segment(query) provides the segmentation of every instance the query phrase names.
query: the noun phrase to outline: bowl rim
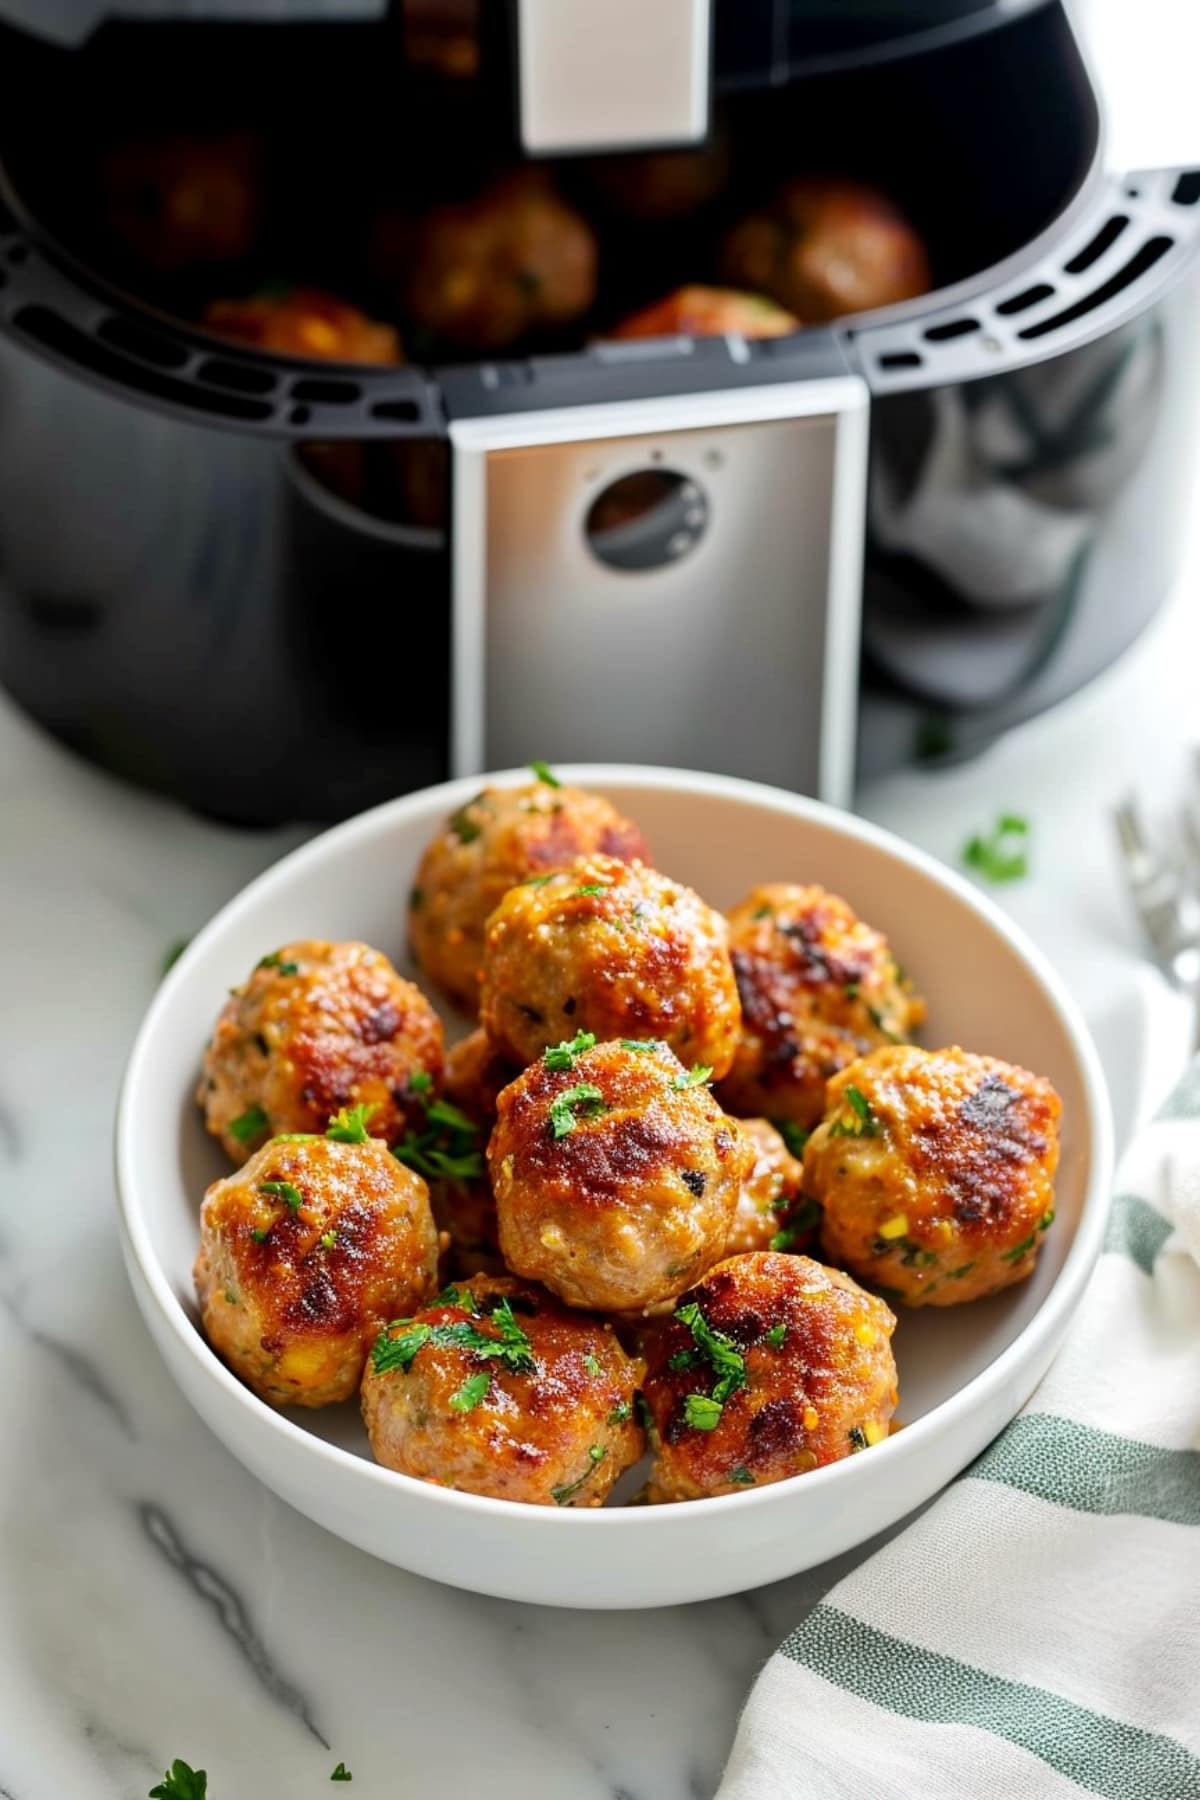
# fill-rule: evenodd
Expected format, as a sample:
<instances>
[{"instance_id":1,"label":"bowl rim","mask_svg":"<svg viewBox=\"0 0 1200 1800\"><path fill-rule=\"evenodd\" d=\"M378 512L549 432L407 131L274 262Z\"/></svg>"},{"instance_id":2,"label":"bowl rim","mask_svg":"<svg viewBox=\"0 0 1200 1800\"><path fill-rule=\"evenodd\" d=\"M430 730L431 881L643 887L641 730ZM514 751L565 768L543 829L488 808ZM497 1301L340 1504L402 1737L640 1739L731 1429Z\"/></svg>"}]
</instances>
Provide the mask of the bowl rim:
<instances>
[{"instance_id":1,"label":"bowl rim","mask_svg":"<svg viewBox=\"0 0 1200 1800\"><path fill-rule=\"evenodd\" d=\"M117 1102L114 1139L115 1184L122 1239L165 1326L207 1382L292 1449L315 1456L336 1479L356 1480L389 1491L472 1515L576 1531L665 1530L691 1521L696 1528L731 1508L765 1507L806 1495L837 1487L866 1465L856 1456L774 1483L681 1506L549 1508L446 1488L391 1470L315 1434L259 1398L226 1367L185 1312L155 1251L140 1196L134 1096L187 968L244 912L273 890L360 841L389 831L408 814L459 807L483 786L514 786L530 781L527 767L460 777L406 794L343 821L288 852L234 894L203 926L161 983L143 1018L128 1057ZM561 782L600 791L616 786L722 798L790 815L848 837L899 861L951 894L982 918L1033 973L1067 1038L1085 1097L1084 1126L1090 1165L1079 1221L1062 1267L1034 1315L991 1363L903 1431L872 1447L869 1465L878 1475L966 1420L974 1410L999 1396L1015 1370L1037 1360L1075 1310L1102 1246L1111 1195L1113 1152L1111 1108L1097 1051L1075 1002L1042 953L992 899L954 869L874 823L814 799L743 778L649 765L554 763Z\"/></svg>"}]
</instances>

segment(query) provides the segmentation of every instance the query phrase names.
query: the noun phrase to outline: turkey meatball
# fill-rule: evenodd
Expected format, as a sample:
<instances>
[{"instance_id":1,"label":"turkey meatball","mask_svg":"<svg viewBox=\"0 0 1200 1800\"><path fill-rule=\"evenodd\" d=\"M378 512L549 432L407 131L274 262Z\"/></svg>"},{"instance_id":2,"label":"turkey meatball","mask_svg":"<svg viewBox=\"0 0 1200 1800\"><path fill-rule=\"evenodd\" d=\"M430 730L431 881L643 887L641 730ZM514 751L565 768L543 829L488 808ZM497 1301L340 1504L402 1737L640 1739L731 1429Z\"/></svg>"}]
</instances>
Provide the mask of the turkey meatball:
<instances>
[{"instance_id":1,"label":"turkey meatball","mask_svg":"<svg viewBox=\"0 0 1200 1800\"><path fill-rule=\"evenodd\" d=\"M418 1316L393 1323L376 1341L362 1385L362 1408L373 1452L383 1466L435 1484L526 1504L599 1507L621 1474L641 1457L644 1442L634 1402L645 1365L625 1353L610 1325L565 1309L543 1291L505 1277L479 1276L444 1293Z\"/></svg>"},{"instance_id":2,"label":"turkey meatball","mask_svg":"<svg viewBox=\"0 0 1200 1800\"><path fill-rule=\"evenodd\" d=\"M896 1370L890 1342L896 1319L883 1301L866 1293L848 1276L805 1257L767 1253L731 1257L719 1263L676 1309L673 1319L654 1337L643 1395L652 1423L651 1446L656 1458L646 1498L656 1502L692 1500L783 1480L846 1457L885 1438L897 1401Z\"/></svg>"},{"instance_id":3,"label":"turkey meatball","mask_svg":"<svg viewBox=\"0 0 1200 1800\"><path fill-rule=\"evenodd\" d=\"M590 1047L589 1036L550 1049L501 1094L488 1156L504 1258L514 1272L543 1282L571 1306L618 1312L643 1311L678 1294L724 1252L742 1183L752 1164L753 1149L736 1124L725 1116L696 1070L688 1071L667 1047L659 1043L612 1042Z\"/></svg>"},{"instance_id":4,"label":"turkey meatball","mask_svg":"<svg viewBox=\"0 0 1200 1800\"><path fill-rule=\"evenodd\" d=\"M742 1186L732 1228L725 1250L726 1257L757 1251L804 1251L814 1244L821 1209L803 1193L803 1169L778 1129L765 1119L740 1120L742 1130L754 1146L755 1160Z\"/></svg>"},{"instance_id":5,"label":"turkey meatball","mask_svg":"<svg viewBox=\"0 0 1200 1800\"><path fill-rule=\"evenodd\" d=\"M823 1206L822 1244L828 1258L892 1297L913 1306L959 1304L1020 1282L1031 1274L1044 1234L1053 1221L1061 1100L1048 1081L1003 1061L953 1048L930 1052L910 1045L879 1049L843 1071L829 1086L829 1114L805 1147L805 1190Z\"/></svg>"},{"instance_id":6,"label":"turkey meatball","mask_svg":"<svg viewBox=\"0 0 1200 1800\"><path fill-rule=\"evenodd\" d=\"M211 1345L246 1384L271 1405L318 1407L346 1400L357 1390L369 1346L382 1323L421 1304L436 1284L437 1238L424 1181L397 1162L377 1139L343 1142L320 1137L272 1139L239 1171L210 1186L201 1209L201 1243L194 1272L204 1331Z\"/></svg>"},{"instance_id":7,"label":"turkey meatball","mask_svg":"<svg viewBox=\"0 0 1200 1800\"><path fill-rule=\"evenodd\" d=\"M651 338L672 335L706 336L733 332L748 338L776 337L790 334L802 328L799 319L763 296L738 290L691 284L676 290L626 318L603 336L616 339Z\"/></svg>"},{"instance_id":8,"label":"turkey meatball","mask_svg":"<svg viewBox=\"0 0 1200 1800\"><path fill-rule=\"evenodd\" d=\"M214 300L205 309L204 322L218 336L281 355L373 365L393 365L403 360L398 334L392 326L370 318L350 303L322 291L300 287L258 292L245 298Z\"/></svg>"},{"instance_id":9,"label":"turkey meatball","mask_svg":"<svg viewBox=\"0 0 1200 1800\"><path fill-rule=\"evenodd\" d=\"M480 1017L490 1039L501 1052L527 1064L572 1029L590 1031L599 1039L660 1039L685 1060L720 1076L728 1071L737 1045L741 1013L724 920L691 890L638 862L623 864L608 856L582 857L544 882L512 888L487 922Z\"/></svg>"},{"instance_id":10,"label":"turkey meatball","mask_svg":"<svg viewBox=\"0 0 1200 1800\"><path fill-rule=\"evenodd\" d=\"M409 927L412 953L425 973L471 1013L478 1010L484 931L489 916L511 887L566 865L578 856L596 851L624 861L650 856L640 830L600 796L541 779L517 788L487 788L453 814L425 852L410 897Z\"/></svg>"},{"instance_id":11,"label":"turkey meatball","mask_svg":"<svg viewBox=\"0 0 1200 1800\"><path fill-rule=\"evenodd\" d=\"M110 229L139 260L159 274L173 275L196 266L232 261L249 256L259 236L264 208L263 142L254 132L236 130L206 137L177 136L121 143L106 153L101 166L102 208Z\"/></svg>"},{"instance_id":12,"label":"turkey meatball","mask_svg":"<svg viewBox=\"0 0 1200 1800\"><path fill-rule=\"evenodd\" d=\"M731 953L742 1007L742 1030L732 1068L719 1090L721 1101L735 1114L786 1120L806 1130L817 1124L824 1110L826 1080L875 1045L905 1040L924 1016L924 1006L897 965L885 938L858 918L845 901L819 887L777 883L755 888L729 915Z\"/></svg>"},{"instance_id":13,"label":"turkey meatball","mask_svg":"<svg viewBox=\"0 0 1200 1800\"><path fill-rule=\"evenodd\" d=\"M230 994L205 1053L198 1097L208 1127L236 1162L243 1162L265 1138L283 1132L323 1131L332 1114L350 1103L370 1106L369 1131L392 1143L410 1123L423 1121L423 1093L441 1077L443 1059L442 1024L417 986L400 977L385 955L364 944L310 940L290 944L262 958L245 984Z\"/></svg>"}]
</instances>

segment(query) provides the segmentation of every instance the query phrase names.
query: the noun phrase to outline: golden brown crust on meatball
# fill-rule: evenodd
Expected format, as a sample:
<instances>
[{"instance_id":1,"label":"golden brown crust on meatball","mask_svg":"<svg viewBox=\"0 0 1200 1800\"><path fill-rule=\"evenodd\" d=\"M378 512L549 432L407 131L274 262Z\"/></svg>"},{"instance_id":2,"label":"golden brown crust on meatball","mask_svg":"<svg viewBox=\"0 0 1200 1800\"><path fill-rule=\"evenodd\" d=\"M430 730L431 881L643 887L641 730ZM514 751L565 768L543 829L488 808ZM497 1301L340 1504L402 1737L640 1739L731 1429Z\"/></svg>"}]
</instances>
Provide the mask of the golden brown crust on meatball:
<instances>
[{"instance_id":1,"label":"golden brown crust on meatball","mask_svg":"<svg viewBox=\"0 0 1200 1800\"><path fill-rule=\"evenodd\" d=\"M897 1401L896 1370L889 1341L896 1322L888 1307L845 1275L802 1256L761 1253L725 1259L685 1296L672 1319L652 1340L644 1396L653 1424L650 1447L657 1452L647 1496L652 1502L690 1500L776 1482L841 1459L884 1438Z\"/></svg>"},{"instance_id":2,"label":"golden brown crust on meatball","mask_svg":"<svg viewBox=\"0 0 1200 1800\"><path fill-rule=\"evenodd\" d=\"M859 919L845 901L818 886L777 883L757 887L729 914L731 954L741 1001L743 1026L733 1065L718 1092L723 1104L736 1114L786 1120L805 1129L813 1128L824 1112L826 1080L875 1045L905 1040L924 1016L924 1005L901 972L884 937Z\"/></svg>"},{"instance_id":3,"label":"golden brown crust on meatball","mask_svg":"<svg viewBox=\"0 0 1200 1800\"><path fill-rule=\"evenodd\" d=\"M236 1162L243 1162L266 1137L283 1132L322 1132L333 1114L349 1104L370 1105L368 1129L390 1143L424 1117L420 1090L440 1081L443 1061L442 1025L418 987L399 976L386 956L364 944L308 940L286 945L261 960L245 984L230 994L205 1053L198 1097L208 1127Z\"/></svg>"},{"instance_id":4,"label":"golden brown crust on meatball","mask_svg":"<svg viewBox=\"0 0 1200 1800\"><path fill-rule=\"evenodd\" d=\"M409 926L412 953L424 972L470 1013L478 1011L485 927L492 912L511 887L567 865L580 855L597 852L626 861L650 856L640 830L604 798L570 786L553 786L541 780L513 788L486 788L454 814L424 853L410 897Z\"/></svg>"},{"instance_id":5,"label":"golden brown crust on meatball","mask_svg":"<svg viewBox=\"0 0 1200 1800\"><path fill-rule=\"evenodd\" d=\"M440 342L478 350L497 349L513 343L531 331L566 324L590 309L596 292L596 241L586 220L560 197L545 170L525 169L499 179L470 200L432 208L416 221L391 214L377 221L372 257L379 279L395 290L411 323Z\"/></svg>"},{"instance_id":6,"label":"golden brown crust on meatball","mask_svg":"<svg viewBox=\"0 0 1200 1800\"><path fill-rule=\"evenodd\" d=\"M768 206L742 220L727 236L722 252L722 275L734 285L765 293L809 324L910 299L930 290L932 277L923 242L893 204L877 191L853 181L802 176L787 183Z\"/></svg>"},{"instance_id":7,"label":"golden brown crust on meatball","mask_svg":"<svg viewBox=\"0 0 1200 1800\"><path fill-rule=\"evenodd\" d=\"M437 1239L424 1181L398 1163L378 1140L349 1143L316 1137L268 1142L241 1170L210 1186L201 1209L201 1244L194 1271L205 1336L238 1376L269 1404L317 1407L345 1400L357 1390L368 1349L382 1322L423 1302L436 1282Z\"/></svg>"},{"instance_id":8,"label":"golden brown crust on meatball","mask_svg":"<svg viewBox=\"0 0 1200 1800\"><path fill-rule=\"evenodd\" d=\"M611 1327L598 1319L567 1311L542 1290L505 1277L478 1276L448 1291L419 1315L391 1326L379 1339L363 1380L362 1406L373 1453L387 1468L440 1485L525 1504L598 1507L621 1474L639 1458L645 1445L634 1401L645 1365L625 1353Z\"/></svg>"},{"instance_id":9,"label":"golden brown crust on meatball","mask_svg":"<svg viewBox=\"0 0 1200 1800\"><path fill-rule=\"evenodd\" d=\"M726 1118L707 1088L664 1045L611 1043L541 1058L502 1093L488 1155L504 1257L514 1272L544 1282L569 1305L623 1312L646 1309L679 1293L723 1253L740 1189L754 1153L736 1123Z\"/></svg>"},{"instance_id":10,"label":"golden brown crust on meatball","mask_svg":"<svg viewBox=\"0 0 1200 1800\"><path fill-rule=\"evenodd\" d=\"M298 287L256 293L244 298L224 298L211 301L204 312L204 324L218 336L281 355L372 365L393 365L403 361L398 333L391 325L372 319L350 303L317 289Z\"/></svg>"},{"instance_id":11,"label":"golden brown crust on meatball","mask_svg":"<svg viewBox=\"0 0 1200 1800\"><path fill-rule=\"evenodd\" d=\"M908 1305L949 1306L990 1294L1024 1279L1032 1272L1043 1236L1053 1219L1061 1100L1049 1082L1018 1067L955 1047L931 1052L912 1046L884 1047L850 1066L830 1083L828 1117L808 1141L804 1161L806 1191L823 1206L822 1245L831 1260Z\"/></svg>"},{"instance_id":12,"label":"golden brown crust on meatball","mask_svg":"<svg viewBox=\"0 0 1200 1800\"><path fill-rule=\"evenodd\" d=\"M779 337L800 330L801 322L792 314L761 295L734 289L691 284L677 289L652 304L627 317L602 336L620 340L676 335L702 336L735 332L747 338Z\"/></svg>"},{"instance_id":13,"label":"golden brown crust on meatball","mask_svg":"<svg viewBox=\"0 0 1200 1800\"><path fill-rule=\"evenodd\" d=\"M480 1018L493 1045L519 1062L528 1063L568 1032L585 1029L600 1039L660 1039L690 1064L701 1064L720 1077L732 1064L741 1020L737 988L727 946L726 922L691 890L642 864L596 855L580 858L544 882L512 888L487 922Z\"/></svg>"},{"instance_id":14,"label":"golden brown crust on meatball","mask_svg":"<svg viewBox=\"0 0 1200 1800\"><path fill-rule=\"evenodd\" d=\"M804 1252L815 1243L820 1216L819 1207L803 1193L803 1169L777 1128L765 1119L739 1120L743 1132L753 1144L756 1159L741 1188L731 1233L726 1245L725 1257L766 1250Z\"/></svg>"}]
</instances>

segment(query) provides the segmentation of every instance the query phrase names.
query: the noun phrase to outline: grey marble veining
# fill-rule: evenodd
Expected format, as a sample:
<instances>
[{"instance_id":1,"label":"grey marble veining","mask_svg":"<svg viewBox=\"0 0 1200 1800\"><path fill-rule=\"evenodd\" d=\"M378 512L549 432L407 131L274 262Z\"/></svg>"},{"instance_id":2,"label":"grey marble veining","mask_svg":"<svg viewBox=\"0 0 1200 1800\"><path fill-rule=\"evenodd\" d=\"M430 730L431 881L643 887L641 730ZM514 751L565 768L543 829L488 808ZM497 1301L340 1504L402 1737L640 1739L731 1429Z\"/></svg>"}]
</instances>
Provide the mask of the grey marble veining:
<instances>
[{"instance_id":1,"label":"grey marble veining","mask_svg":"<svg viewBox=\"0 0 1200 1800\"><path fill-rule=\"evenodd\" d=\"M417 1796L446 1786L508 1800L711 1800L754 1671L802 1614L861 1553L756 1593L672 1611L585 1614L528 1608L445 1589L370 1560L275 1501L203 1428L174 1388L135 1310L117 1250L110 1167L112 1114L124 1058L169 944L195 930L232 891L298 839L297 832L252 835L223 830L107 780L52 745L0 701L0 1368L0 1800L139 1800L176 1755L209 1770L211 1800L298 1800L327 1792L331 1769L344 1758L359 1797ZM1178 710L1181 757L1195 628L1186 620L1188 655L1165 632L1104 691L961 772L898 779L868 797L868 810L946 857L998 806L1025 808L1038 819L1038 877L1010 901L1088 1004L1101 990L1108 1009L1140 969L1112 880L1100 807L1132 774L1109 718L1115 700L1161 794L1169 754L1162 721ZM1129 1015L1116 1010L1112 1038L1125 1040Z\"/></svg>"}]
</instances>

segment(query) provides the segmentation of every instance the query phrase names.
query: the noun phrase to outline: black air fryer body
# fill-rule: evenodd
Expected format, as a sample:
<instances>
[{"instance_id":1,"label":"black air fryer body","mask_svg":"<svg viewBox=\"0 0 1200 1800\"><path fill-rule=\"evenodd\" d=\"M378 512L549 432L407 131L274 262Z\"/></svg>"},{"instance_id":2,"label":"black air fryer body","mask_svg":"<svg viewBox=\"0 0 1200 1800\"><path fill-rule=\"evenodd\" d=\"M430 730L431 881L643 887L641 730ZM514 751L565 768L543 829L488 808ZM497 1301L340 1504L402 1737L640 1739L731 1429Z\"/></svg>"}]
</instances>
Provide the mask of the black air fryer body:
<instances>
[{"instance_id":1,"label":"black air fryer body","mask_svg":"<svg viewBox=\"0 0 1200 1800\"><path fill-rule=\"evenodd\" d=\"M107 134L252 127L267 141L276 207L249 281L285 268L310 283L372 295L362 252L381 181L413 198L469 191L494 165L524 161L520 8L399 4L341 23L92 21L69 42L35 36L22 0L0 0L5 205L0 211L0 679L35 716L84 753L218 815L248 822L335 817L447 775L544 756L697 763L845 800L853 771L969 750L1091 678L1138 635L1170 584L1196 427L1196 256L1200 171L1106 172L1094 94L1062 5L841 8L718 0L707 120L730 163L726 191L699 220L663 227L598 215L601 312L614 317L691 278L715 229L789 173L829 170L884 185L928 244L935 288L921 299L784 337L594 342L595 320L488 360L370 368L286 359L220 342L200 327L186 275L137 283L96 234L87 175ZM418 442L427 491L415 519L389 505L390 457L398 440ZM450 81L418 51L428 22L465 33L471 55ZM564 193L582 192L596 166L573 147L549 158ZM597 526L612 495L634 498L615 529Z\"/></svg>"}]
</instances>

